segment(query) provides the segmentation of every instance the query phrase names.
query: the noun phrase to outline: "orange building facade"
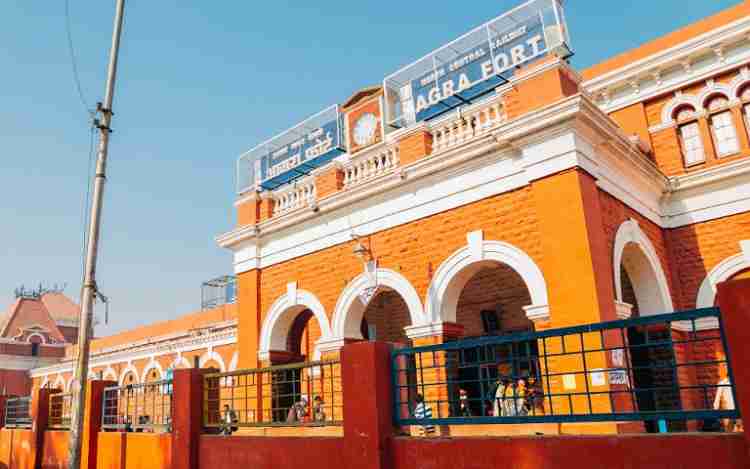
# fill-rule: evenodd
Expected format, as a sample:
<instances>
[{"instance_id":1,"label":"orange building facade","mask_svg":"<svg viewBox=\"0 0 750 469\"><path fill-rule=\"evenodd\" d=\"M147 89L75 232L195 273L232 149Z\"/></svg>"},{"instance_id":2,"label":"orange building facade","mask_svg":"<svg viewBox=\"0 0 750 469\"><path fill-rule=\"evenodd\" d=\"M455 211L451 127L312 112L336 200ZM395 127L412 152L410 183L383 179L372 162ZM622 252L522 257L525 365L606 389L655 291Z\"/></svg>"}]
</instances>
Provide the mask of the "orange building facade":
<instances>
[{"instance_id":1,"label":"orange building facade","mask_svg":"<svg viewBox=\"0 0 750 469\"><path fill-rule=\"evenodd\" d=\"M575 71L555 50L538 60L521 63L490 94L430 118L392 126L388 109L392 104L387 84L363 89L338 107L343 125L342 153L298 178L268 188L262 177L238 191L236 228L216 238L219 245L234 252L234 268L238 281L238 335L239 369L335 357L346 343L368 339L416 345L483 335L546 329L713 306L716 283L750 275L750 5L743 3L583 71ZM269 172L271 178L295 165L294 161ZM718 327L708 321L698 327L708 330Z\"/></svg>"},{"instance_id":2,"label":"orange building facade","mask_svg":"<svg viewBox=\"0 0 750 469\"><path fill-rule=\"evenodd\" d=\"M575 71L556 50L517 65L489 94L431 118L394 126L387 110L394 105L387 85L365 88L338 106L342 130L341 153L299 178L267 188L260 178L237 194L237 228L216 238L219 246L233 251L238 302L93 341L90 375L127 384L164 379L168 370L197 364L225 371L336 357L344 344L365 339L419 345L466 337L546 329L713 306L717 282L750 276L750 2L743 3L583 71ZM74 347L70 340L53 362L24 369L35 385L70 388ZM292 160L268 172L275 178L297 164ZM32 331L1 343L5 348L34 335ZM717 326L707 322L699 327L709 330Z\"/></svg>"}]
</instances>

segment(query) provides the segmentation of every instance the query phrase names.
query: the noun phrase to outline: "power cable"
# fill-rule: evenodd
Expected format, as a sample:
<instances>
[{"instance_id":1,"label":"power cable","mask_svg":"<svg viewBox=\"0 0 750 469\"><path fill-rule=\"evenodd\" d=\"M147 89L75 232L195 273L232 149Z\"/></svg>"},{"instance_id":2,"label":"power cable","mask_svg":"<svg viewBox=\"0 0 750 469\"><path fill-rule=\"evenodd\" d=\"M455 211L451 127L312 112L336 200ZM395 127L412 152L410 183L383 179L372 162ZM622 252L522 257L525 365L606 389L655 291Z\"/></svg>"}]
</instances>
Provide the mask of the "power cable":
<instances>
[{"instance_id":1,"label":"power cable","mask_svg":"<svg viewBox=\"0 0 750 469\"><path fill-rule=\"evenodd\" d=\"M88 244L88 230L90 210L89 210L92 188L92 184L90 179L93 169L94 158L95 150L94 152L95 132L96 128L92 125L90 129L88 160L88 165L85 177L87 187L85 199L82 207L81 222L83 227L82 242L82 253L81 257L82 263L82 268L81 273L82 277L81 284L83 284L85 273L85 261Z\"/></svg>"},{"instance_id":2,"label":"power cable","mask_svg":"<svg viewBox=\"0 0 750 469\"><path fill-rule=\"evenodd\" d=\"M79 98L87 113L92 119L95 114L91 107L88 103L84 95L78 71L77 62L71 31L70 16L70 0L65 0L66 31L69 53L74 80Z\"/></svg>"}]
</instances>

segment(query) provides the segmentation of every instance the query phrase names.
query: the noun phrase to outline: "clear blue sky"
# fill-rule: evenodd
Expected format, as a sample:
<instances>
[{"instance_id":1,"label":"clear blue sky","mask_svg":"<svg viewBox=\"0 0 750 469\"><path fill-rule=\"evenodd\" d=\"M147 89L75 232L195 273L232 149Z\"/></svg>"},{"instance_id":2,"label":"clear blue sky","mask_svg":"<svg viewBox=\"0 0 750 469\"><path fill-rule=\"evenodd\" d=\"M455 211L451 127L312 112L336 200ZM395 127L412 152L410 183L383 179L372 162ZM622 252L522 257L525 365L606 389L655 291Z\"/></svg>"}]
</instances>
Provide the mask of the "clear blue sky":
<instances>
[{"instance_id":1,"label":"clear blue sky","mask_svg":"<svg viewBox=\"0 0 750 469\"><path fill-rule=\"evenodd\" d=\"M381 83L382 77L516 4L517 0L436 2L419 0L223 2L160 0L128 0L118 83L98 279L102 291L113 299L109 326L96 329L100 335L199 309L201 281L231 272L231 256L214 245L213 237L232 228L233 172L235 157L255 144L328 105L345 100L357 88ZM0 9L0 303L1 310L13 301L13 289L21 284L67 282L67 294L78 299L81 272L82 202L86 187L89 140L87 117L76 95L67 48L63 0L45 1L5 1ZM566 0L566 11L575 50L574 66L582 68L739 2L735 0L638 0L624 1ZM94 1L70 0L72 29L85 96L91 103L101 99L110 39L114 0Z\"/></svg>"}]
</instances>

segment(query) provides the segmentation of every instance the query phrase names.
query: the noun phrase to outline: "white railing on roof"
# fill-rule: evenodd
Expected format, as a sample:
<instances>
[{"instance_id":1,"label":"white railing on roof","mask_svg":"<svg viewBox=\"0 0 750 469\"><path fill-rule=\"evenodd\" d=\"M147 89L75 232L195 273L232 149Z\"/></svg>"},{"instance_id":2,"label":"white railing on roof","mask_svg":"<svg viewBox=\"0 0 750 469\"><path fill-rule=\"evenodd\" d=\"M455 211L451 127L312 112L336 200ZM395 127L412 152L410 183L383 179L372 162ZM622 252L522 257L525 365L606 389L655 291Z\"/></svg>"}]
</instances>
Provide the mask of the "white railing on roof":
<instances>
[{"instance_id":1,"label":"white railing on roof","mask_svg":"<svg viewBox=\"0 0 750 469\"><path fill-rule=\"evenodd\" d=\"M316 188L314 178L308 177L274 191L272 196L274 201L273 215L277 216L294 210L312 205L316 198Z\"/></svg>"},{"instance_id":2,"label":"white railing on roof","mask_svg":"<svg viewBox=\"0 0 750 469\"><path fill-rule=\"evenodd\" d=\"M397 146L391 146L372 151L367 151L355 156L348 162L344 165L344 187L349 188L360 184L375 177L388 173L398 166L399 162L398 150Z\"/></svg>"},{"instance_id":3,"label":"white railing on roof","mask_svg":"<svg viewBox=\"0 0 750 469\"><path fill-rule=\"evenodd\" d=\"M484 134L504 121L505 117L499 98L498 96L490 101L471 106L452 113L446 118L441 119L431 124L431 131L433 138L433 153L449 149Z\"/></svg>"}]
</instances>

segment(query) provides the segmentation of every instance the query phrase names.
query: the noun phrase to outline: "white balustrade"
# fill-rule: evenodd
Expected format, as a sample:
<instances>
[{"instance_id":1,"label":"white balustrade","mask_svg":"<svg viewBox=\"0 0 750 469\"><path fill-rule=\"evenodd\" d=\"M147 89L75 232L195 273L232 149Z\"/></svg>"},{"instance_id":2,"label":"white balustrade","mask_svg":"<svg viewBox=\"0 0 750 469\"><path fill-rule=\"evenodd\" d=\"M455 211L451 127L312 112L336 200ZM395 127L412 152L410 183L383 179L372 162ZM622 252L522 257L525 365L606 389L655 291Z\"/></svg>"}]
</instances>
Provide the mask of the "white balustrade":
<instances>
[{"instance_id":1,"label":"white balustrade","mask_svg":"<svg viewBox=\"0 0 750 469\"><path fill-rule=\"evenodd\" d=\"M435 123L432 128L433 142L433 153L451 148L483 134L500 124L505 119L499 101L495 100L489 103L485 103L479 106L463 109L461 113L455 114L450 118Z\"/></svg>"},{"instance_id":2,"label":"white balustrade","mask_svg":"<svg viewBox=\"0 0 750 469\"><path fill-rule=\"evenodd\" d=\"M274 216L281 215L297 209L309 206L316 200L316 187L313 179L307 179L292 184L286 187L279 189L273 193L274 205L273 212Z\"/></svg>"},{"instance_id":3,"label":"white balustrade","mask_svg":"<svg viewBox=\"0 0 750 469\"><path fill-rule=\"evenodd\" d=\"M355 156L344 168L344 187L347 188L363 183L365 181L386 173L398 166L398 151L396 146L383 149L373 152L366 152L360 155Z\"/></svg>"}]
</instances>

